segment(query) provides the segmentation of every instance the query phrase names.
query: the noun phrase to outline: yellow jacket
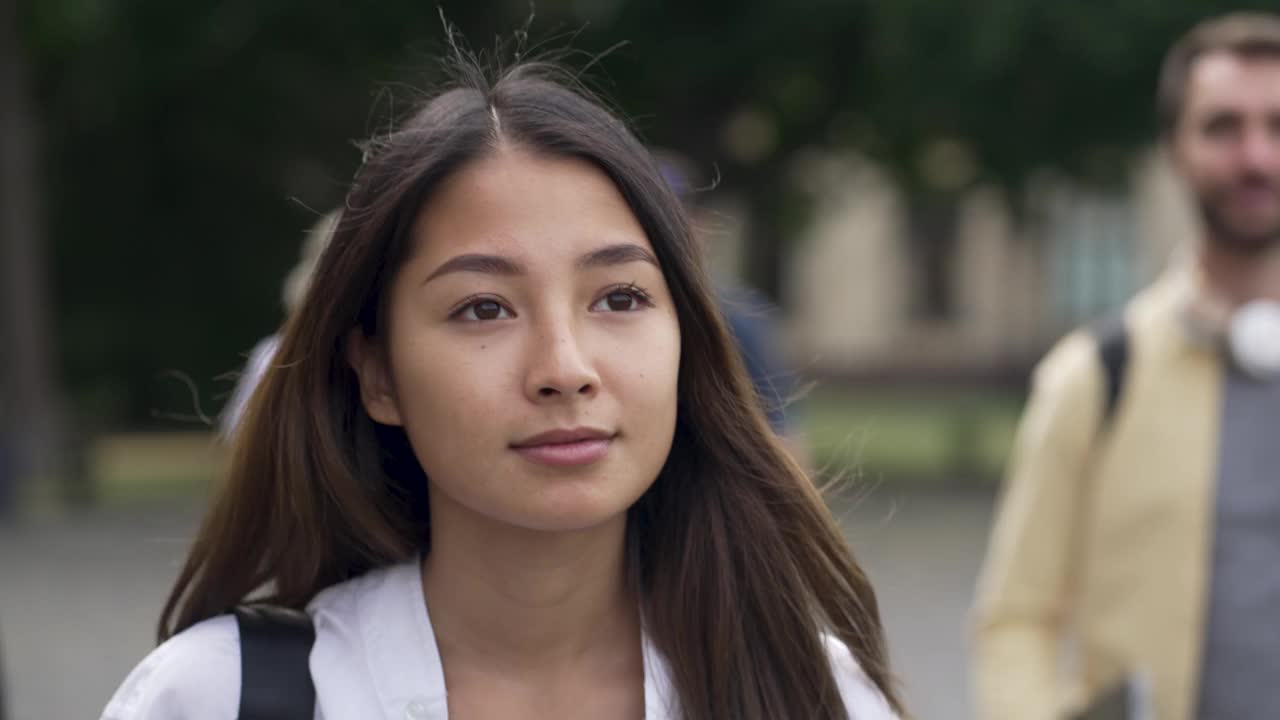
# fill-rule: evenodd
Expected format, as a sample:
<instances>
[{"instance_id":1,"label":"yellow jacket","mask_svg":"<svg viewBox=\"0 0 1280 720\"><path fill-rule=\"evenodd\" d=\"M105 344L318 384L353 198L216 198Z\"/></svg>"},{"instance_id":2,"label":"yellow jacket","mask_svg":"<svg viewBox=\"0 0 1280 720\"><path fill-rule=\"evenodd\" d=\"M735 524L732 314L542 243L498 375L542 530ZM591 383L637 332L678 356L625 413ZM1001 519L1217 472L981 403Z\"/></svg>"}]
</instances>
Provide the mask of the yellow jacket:
<instances>
[{"instance_id":1,"label":"yellow jacket","mask_svg":"<svg viewBox=\"0 0 1280 720\"><path fill-rule=\"evenodd\" d=\"M975 610L974 667L979 716L985 720L1057 720L1134 672L1148 679L1157 720L1191 720L1195 710L1211 548L1213 508L1222 386L1221 358L1210 347L1189 335L1180 315L1191 286L1190 273L1176 270L1134 299L1125 310L1129 334L1129 358L1119 402L1107 427L1101 428L1106 381L1095 341L1083 330L1066 337L1036 369L1030 399L1019 430L978 591Z\"/></svg>"}]
</instances>

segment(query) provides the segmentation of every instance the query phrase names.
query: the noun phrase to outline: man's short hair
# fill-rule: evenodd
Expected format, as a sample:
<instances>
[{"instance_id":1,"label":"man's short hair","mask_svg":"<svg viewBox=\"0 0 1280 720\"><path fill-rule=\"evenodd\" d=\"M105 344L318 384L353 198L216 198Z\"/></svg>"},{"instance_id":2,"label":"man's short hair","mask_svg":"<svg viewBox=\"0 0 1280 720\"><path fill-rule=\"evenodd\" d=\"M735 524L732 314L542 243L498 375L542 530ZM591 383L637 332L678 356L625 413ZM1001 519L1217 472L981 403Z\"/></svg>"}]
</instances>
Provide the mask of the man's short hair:
<instances>
[{"instance_id":1,"label":"man's short hair","mask_svg":"<svg viewBox=\"0 0 1280 720\"><path fill-rule=\"evenodd\" d=\"M1203 55L1214 52L1226 52L1245 58L1263 57L1280 59L1280 15L1258 12L1238 12L1202 21L1175 43L1165 57L1160 74L1157 95L1157 113L1161 134L1170 137L1178 125L1185 103L1186 89L1193 64Z\"/></svg>"}]
</instances>

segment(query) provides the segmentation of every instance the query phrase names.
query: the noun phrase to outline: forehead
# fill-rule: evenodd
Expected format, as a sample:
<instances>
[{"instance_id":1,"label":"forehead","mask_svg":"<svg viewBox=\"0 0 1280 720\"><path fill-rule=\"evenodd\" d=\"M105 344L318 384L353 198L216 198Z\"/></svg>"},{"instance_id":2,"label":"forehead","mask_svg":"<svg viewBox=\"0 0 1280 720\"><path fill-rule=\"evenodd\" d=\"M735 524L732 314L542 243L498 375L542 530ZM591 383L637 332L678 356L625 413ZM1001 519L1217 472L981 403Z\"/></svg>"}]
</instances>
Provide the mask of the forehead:
<instances>
[{"instance_id":1,"label":"forehead","mask_svg":"<svg viewBox=\"0 0 1280 720\"><path fill-rule=\"evenodd\" d=\"M496 252L523 256L532 261L574 254L599 244L630 241L649 247L649 242L633 212L611 179L593 164L579 159L536 154L517 149L501 148L462 167L439 187L420 212L415 226L415 254L436 257L466 252Z\"/></svg>"},{"instance_id":2,"label":"forehead","mask_svg":"<svg viewBox=\"0 0 1280 720\"><path fill-rule=\"evenodd\" d=\"M1212 51L1197 58L1190 68L1185 99L1185 110L1190 117L1201 116L1207 113L1224 111L1245 112L1256 111L1271 112L1280 111L1280 55L1244 56L1227 51Z\"/></svg>"}]
</instances>

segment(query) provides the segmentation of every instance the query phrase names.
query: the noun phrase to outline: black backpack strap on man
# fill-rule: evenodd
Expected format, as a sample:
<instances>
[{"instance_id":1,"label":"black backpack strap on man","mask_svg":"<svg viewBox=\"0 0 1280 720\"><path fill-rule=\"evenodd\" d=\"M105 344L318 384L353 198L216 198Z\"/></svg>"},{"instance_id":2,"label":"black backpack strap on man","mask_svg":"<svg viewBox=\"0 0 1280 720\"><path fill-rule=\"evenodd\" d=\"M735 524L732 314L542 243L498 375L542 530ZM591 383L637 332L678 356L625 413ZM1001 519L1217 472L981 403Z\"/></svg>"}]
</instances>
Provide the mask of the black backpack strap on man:
<instances>
[{"instance_id":1,"label":"black backpack strap on man","mask_svg":"<svg viewBox=\"0 0 1280 720\"><path fill-rule=\"evenodd\" d=\"M1105 389L1103 412L1099 429L1106 429L1115 413L1124 385L1129 356L1129 335L1123 312L1118 312L1095 323L1090 330L1098 346L1099 357L1104 371Z\"/></svg>"},{"instance_id":2,"label":"black backpack strap on man","mask_svg":"<svg viewBox=\"0 0 1280 720\"><path fill-rule=\"evenodd\" d=\"M315 712L315 688L310 674L309 657L315 638L315 631L309 616L299 611L264 605L242 605L235 608L234 613L239 627L241 655L241 691L238 718L242 720L313 720Z\"/></svg>"}]
</instances>

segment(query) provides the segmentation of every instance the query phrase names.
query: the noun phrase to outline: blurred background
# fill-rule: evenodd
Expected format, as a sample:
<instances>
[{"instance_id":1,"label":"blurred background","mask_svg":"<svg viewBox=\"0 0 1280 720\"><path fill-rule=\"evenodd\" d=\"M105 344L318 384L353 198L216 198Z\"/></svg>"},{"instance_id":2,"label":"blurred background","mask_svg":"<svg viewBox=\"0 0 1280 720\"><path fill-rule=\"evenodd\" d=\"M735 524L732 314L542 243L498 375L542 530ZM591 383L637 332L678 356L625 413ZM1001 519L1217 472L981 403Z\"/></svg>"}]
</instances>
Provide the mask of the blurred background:
<instances>
[{"instance_id":1,"label":"blurred background","mask_svg":"<svg viewBox=\"0 0 1280 720\"><path fill-rule=\"evenodd\" d=\"M1269 4L1198 0L1122 0L1106 3L898 0L541 0L525 47L576 50L571 61L629 117L644 140L678 161L693 192L716 276L773 304L771 348L800 379L787 428L815 468L850 472L856 492L833 502L882 595L892 650L910 705L921 718L967 718L966 616L995 492L1033 363L1064 331L1113 309L1150 278L1196 228L1155 144L1153 102L1157 64L1173 39L1203 16ZM361 157L355 142L384 126L442 77L436 58L447 47L436 5L396 0L362 4L317 0L0 0L0 409L0 690L12 718L95 717L115 687L149 648L160 606L225 456L214 427L250 349L282 321L281 284L316 219L338 205ZM443 2L441 9L476 50L510 47L532 12L525 1Z\"/></svg>"}]
</instances>

